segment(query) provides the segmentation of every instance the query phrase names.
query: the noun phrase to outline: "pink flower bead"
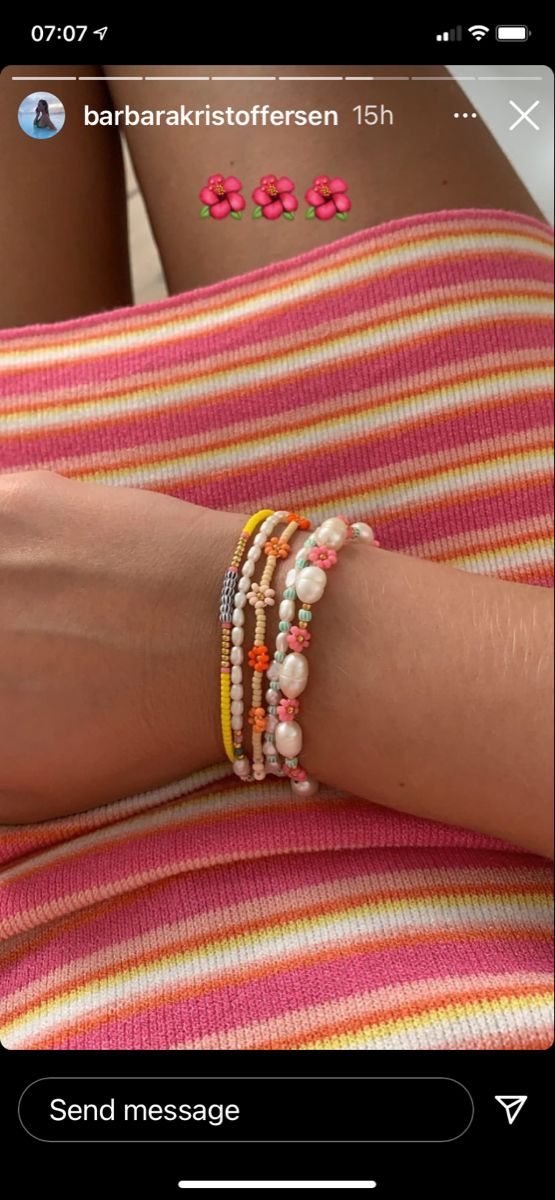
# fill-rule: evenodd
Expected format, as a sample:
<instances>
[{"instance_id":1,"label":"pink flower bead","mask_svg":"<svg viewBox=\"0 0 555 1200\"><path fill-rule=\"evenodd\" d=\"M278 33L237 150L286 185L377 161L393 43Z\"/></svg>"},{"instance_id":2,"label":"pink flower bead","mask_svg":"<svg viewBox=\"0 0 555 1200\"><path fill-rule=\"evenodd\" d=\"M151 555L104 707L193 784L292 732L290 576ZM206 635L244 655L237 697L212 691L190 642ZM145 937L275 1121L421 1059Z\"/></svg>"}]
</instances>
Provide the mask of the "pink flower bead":
<instances>
[{"instance_id":1,"label":"pink flower bead","mask_svg":"<svg viewBox=\"0 0 555 1200\"><path fill-rule=\"evenodd\" d=\"M323 546L316 546L309 551L308 559L313 563L325 570L328 570L337 563L337 554L333 549Z\"/></svg>"},{"instance_id":2,"label":"pink flower bead","mask_svg":"<svg viewBox=\"0 0 555 1200\"><path fill-rule=\"evenodd\" d=\"M299 628L298 626L292 626L287 636L288 647L295 652L302 652L309 646L311 638L311 634L308 630Z\"/></svg>"},{"instance_id":3,"label":"pink flower bead","mask_svg":"<svg viewBox=\"0 0 555 1200\"><path fill-rule=\"evenodd\" d=\"M294 698L283 698L277 708L277 715L280 721L290 721L295 719L300 707L299 701Z\"/></svg>"}]
</instances>

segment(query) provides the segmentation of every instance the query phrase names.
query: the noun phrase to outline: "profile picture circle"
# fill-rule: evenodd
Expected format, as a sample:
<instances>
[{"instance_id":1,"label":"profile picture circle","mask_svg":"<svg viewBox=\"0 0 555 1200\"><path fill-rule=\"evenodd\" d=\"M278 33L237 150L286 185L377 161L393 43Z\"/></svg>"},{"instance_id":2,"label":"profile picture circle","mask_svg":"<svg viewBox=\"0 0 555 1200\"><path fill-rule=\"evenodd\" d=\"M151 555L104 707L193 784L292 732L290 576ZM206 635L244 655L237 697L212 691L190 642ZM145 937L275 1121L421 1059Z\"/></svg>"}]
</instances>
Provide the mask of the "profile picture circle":
<instances>
[{"instance_id":1,"label":"profile picture circle","mask_svg":"<svg viewBox=\"0 0 555 1200\"><path fill-rule=\"evenodd\" d=\"M45 91L36 91L27 95L21 103L18 112L18 119L20 127L28 136L38 139L47 139L56 136L63 127L65 120L65 108L60 99L52 93Z\"/></svg>"}]
</instances>

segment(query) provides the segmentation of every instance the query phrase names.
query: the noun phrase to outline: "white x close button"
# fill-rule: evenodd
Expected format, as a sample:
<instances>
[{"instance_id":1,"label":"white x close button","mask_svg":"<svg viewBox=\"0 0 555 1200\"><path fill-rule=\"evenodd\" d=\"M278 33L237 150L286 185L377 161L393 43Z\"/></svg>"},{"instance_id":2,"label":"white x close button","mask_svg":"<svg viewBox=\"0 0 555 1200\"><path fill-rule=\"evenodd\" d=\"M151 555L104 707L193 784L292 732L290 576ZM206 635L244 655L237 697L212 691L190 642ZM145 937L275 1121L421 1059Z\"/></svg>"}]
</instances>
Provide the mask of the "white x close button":
<instances>
[{"instance_id":1,"label":"white x close button","mask_svg":"<svg viewBox=\"0 0 555 1200\"><path fill-rule=\"evenodd\" d=\"M516 121L509 127L509 131L513 131L523 121L525 121L533 127L537 132L541 128L531 119L529 114L539 105L540 101L536 100L525 112L515 101L511 100L509 102L512 107L520 114Z\"/></svg>"}]
</instances>

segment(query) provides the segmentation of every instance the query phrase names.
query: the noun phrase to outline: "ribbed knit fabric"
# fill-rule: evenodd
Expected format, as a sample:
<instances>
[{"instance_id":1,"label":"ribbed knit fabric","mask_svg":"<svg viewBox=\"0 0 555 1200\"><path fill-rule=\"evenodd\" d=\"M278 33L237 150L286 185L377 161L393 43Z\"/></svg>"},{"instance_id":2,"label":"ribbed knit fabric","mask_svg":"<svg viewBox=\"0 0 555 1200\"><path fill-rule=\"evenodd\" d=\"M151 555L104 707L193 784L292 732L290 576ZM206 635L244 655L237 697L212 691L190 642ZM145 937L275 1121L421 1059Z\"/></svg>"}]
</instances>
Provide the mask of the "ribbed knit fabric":
<instances>
[{"instance_id":1,"label":"ribbed knit fabric","mask_svg":"<svg viewBox=\"0 0 555 1200\"><path fill-rule=\"evenodd\" d=\"M384 547L504 579L546 585L552 580L551 407L551 231L538 221L498 211L463 210L398 220L249 275L152 305L0 334L1 469L44 466L79 479L156 489L205 505L242 511L298 505L316 520L333 511L371 521ZM245 786L220 765L164 789L39 825L0 828L0 1037L8 1048L542 1048L552 1041L550 868L548 862L486 837L403 815L336 792L297 802L281 779Z\"/></svg>"}]
</instances>

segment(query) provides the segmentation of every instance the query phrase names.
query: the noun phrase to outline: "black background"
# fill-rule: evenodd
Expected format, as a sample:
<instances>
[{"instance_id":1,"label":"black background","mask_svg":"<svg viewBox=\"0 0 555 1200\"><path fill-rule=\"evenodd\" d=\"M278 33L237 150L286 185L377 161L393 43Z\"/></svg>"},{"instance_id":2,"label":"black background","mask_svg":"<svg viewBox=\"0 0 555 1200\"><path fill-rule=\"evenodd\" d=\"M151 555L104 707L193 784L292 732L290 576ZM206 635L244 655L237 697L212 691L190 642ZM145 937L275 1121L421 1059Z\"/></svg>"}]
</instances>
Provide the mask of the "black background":
<instances>
[{"instance_id":1,"label":"black background","mask_svg":"<svg viewBox=\"0 0 555 1200\"><path fill-rule=\"evenodd\" d=\"M0 1125L4 1173L14 1173L14 1184L5 1190L6 1196L111 1197L179 1196L179 1178L340 1179L376 1179L376 1197L468 1195L515 1197L539 1194L551 1159L553 1100L553 1049L537 1052L366 1051L294 1052L237 1051L143 1052L7 1051L0 1047L1 1094ZM325 15L313 5L285 5L280 9L237 3L224 7L184 8L179 12L129 8L127 18L103 7L73 6L70 14L57 6L23 9L23 19L1 20L0 65L90 62L214 64L275 62L283 65L355 63L503 63L542 64L552 41L547 23L526 7L517 14L441 10L441 17L391 8L389 16L369 6L330 5ZM31 1139L18 1120L18 1100L29 1083L43 1077L234 1077L232 1100L252 1108L252 1076L268 1080L256 1085L256 1103L271 1113L276 1100L272 1078L291 1078L291 1097L295 1096L294 1076L353 1077L348 1094L338 1080L337 1094L348 1109L341 1122L343 1134L352 1110L352 1137L359 1137L365 1101L364 1076L447 1076L462 1082L474 1098L475 1114L469 1130L461 1139L441 1144L334 1142L222 1143L220 1133L204 1143L125 1144L47 1143ZM110 26L103 43L91 36L78 45L57 41L41 45L31 42L30 29L35 24ZM467 34L461 43L436 43L435 33L459 23L465 28L478 19L493 31L478 44ZM495 24L527 21L532 33L526 44L502 46L493 39ZM495 1094L526 1094L529 1098L512 1127ZM333 1085L322 1083L322 1097L333 1096ZM186 1127L168 1136L190 1136Z\"/></svg>"}]
</instances>

